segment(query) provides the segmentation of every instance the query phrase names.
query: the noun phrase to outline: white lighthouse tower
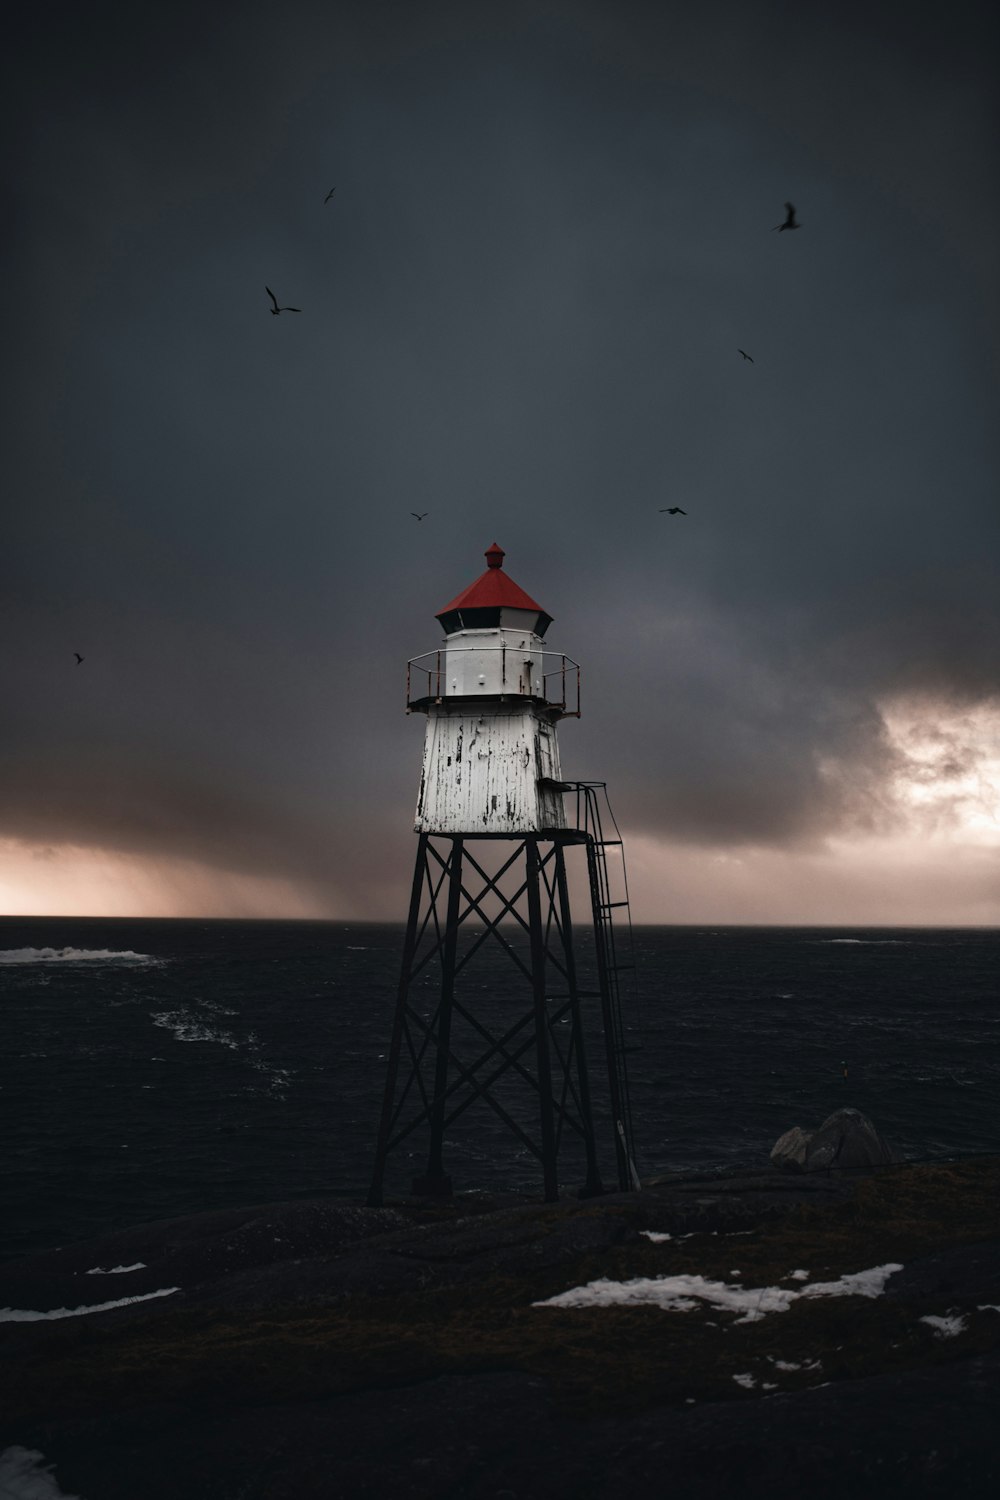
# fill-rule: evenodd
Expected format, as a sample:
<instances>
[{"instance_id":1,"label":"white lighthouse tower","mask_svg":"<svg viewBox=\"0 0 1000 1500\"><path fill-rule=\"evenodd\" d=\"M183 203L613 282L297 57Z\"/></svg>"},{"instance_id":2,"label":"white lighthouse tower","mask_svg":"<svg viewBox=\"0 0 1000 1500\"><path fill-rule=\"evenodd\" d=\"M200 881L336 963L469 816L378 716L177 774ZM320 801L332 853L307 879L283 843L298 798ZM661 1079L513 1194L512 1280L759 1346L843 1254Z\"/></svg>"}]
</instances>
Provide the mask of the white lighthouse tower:
<instances>
[{"instance_id":1,"label":"white lighthouse tower","mask_svg":"<svg viewBox=\"0 0 1000 1500\"><path fill-rule=\"evenodd\" d=\"M427 712L424 756L415 824L417 832L501 834L535 833L566 827L561 793L554 788L561 778L555 723L569 712L580 713L566 703L567 670L578 699L579 668L565 656L545 651L542 639L552 618L503 571L504 551L494 542L486 552L487 570L436 615L446 635L444 647L410 663L410 685L427 689L411 706Z\"/></svg>"},{"instance_id":2,"label":"white lighthouse tower","mask_svg":"<svg viewBox=\"0 0 1000 1500\"><path fill-rule=\"evenodd\" d=\"M446 1137L466 1111L483 1110L541 1166L546 1200L558 1197L560 1162L582 1175L582 1193L603 1191L598 1125L603 1115L604 1163L613 1162L619 1188L636 1187L618 981L615 922L628 908L621 864L622 899L614 899L606 851L621 853L621 836L604 837L604 783L563 780L555 727L562 717L579 717L579 667L568 656L547 650L543 641L552 617L503 571L504 551L494 542L486 552L487 570L436 614L446 638L438 648L407 663L407 710L428 716L414 829L419 837L369 1203L381 1204L388 1159L402 1148L411 1158L420 1136L427 1137L427 1169L413 1180L413 1192L439 1196L451 1193L451 1178L444 1168ZM579 959L571 915L567 858L574 850L584 852L593 942L588 951L591 978ZM596 1046L605 1055L607 1086L603 1101L593 1096L586 1052Z\"/></svg>"}]
</instances>

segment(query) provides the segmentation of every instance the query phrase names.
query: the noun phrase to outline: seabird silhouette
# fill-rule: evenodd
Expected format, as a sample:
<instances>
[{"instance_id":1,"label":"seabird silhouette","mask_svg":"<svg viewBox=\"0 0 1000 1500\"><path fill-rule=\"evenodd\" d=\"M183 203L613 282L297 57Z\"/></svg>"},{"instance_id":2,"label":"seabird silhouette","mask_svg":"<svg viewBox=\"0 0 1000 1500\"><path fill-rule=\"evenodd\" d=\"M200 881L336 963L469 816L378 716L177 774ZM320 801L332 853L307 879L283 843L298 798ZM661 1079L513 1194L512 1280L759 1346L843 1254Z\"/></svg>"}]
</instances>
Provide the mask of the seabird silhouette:
<instances>
[{"instance_id":1,"label":"seabird silhouette","mask_svg":"<svg viewBox=\"0 0 1000 1500\"><path fill-rule=\"evenodd\" d=\"M323 201L325 205L332 197L337 188L332 187L326 196Z\"/></svg>"},{"instance_id":2,"label":"seabird silhouette","mask_svg":"<svg viewBox=\"0 0 1000 1500\"><path fill-rule=\"evenodd\" d=\"M422 521L429 513L424 513L420 514L413 512L409 513L419 521Z\"/></svg>"},{"instance_id":3,"label":"seabird silhouette","mask_svg":"<svg viewBox=\"0 0 1000 1500\"><path fill-rule=\"evenodd\" d=\"M667 513L673 515L680 514L687 515L686 511L679 507L669 507L667 508L660 508L660 513Z\"/></svg>"},{"instance_id":4,"label":"seabird silhouette","mask_svg":"<svg viewBox=\"0 0 1000 1500\"><path fill-rule=\"evenodd\" d=\"M738 349L738 352L742 355L743 359L752 363L754 362L753 358L747 353L741 349Z\"/></svg>"},{"instance_id":5,"label":"seabird silhouette","mask_svg":"<svg viewBox=\"0 0 1000 1500\"><path fill-rule=\"evenodd\" d=\"M278 315L283 311L290 311L301 312L301 309L294 307L280 307L274 294L268 287L264 287L273 304L271 311L272 315Z\"/></svg>"},{"instance_id":6,"label":"seabird silhouette","mask_svg":"<svg viewBox=\"0 0 1000 1500\"><path fill-rule=\"evenodd\" d=\"M788 230L795 230L802 226L795 221L795 208L790 202L786 202L785 207L787 211L786 219L780 224L772 227L775 230L781 231Z\"/></svg>"},{"instance_id":7,"label":"seabird silhouette","mask_svg":"<svg viewBox=\"0 0 1000 1500\"><path fill-rule=\"evenodd\" d=\"M74 657L75 655L77 665L82 664L84 658L78 652L74 652Z\"/></svg>"}]
</instances>

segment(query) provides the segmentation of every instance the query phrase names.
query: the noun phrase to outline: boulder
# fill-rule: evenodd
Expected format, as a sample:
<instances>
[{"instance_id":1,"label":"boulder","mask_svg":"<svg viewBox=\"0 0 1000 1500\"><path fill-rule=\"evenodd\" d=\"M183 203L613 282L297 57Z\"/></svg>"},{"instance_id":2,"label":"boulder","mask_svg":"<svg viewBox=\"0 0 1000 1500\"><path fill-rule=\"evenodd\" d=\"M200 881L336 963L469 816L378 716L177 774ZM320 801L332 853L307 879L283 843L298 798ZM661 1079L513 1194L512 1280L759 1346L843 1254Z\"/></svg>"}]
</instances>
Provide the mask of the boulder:
<instances>
[{"instance_id":1,"label":"boulder","mask_svg":"<svg viewBox=\"0 0 1000 1500\"><path fill-rule=\"evenodd\" d=\"M805 1171L806 1157L813 1132L805 1132L799 1126L795 1126L781 1136L772 1149L770 1156L771 1161L775 1166L785 1170L796 1171Z\"/></svg>"},{"instance_id":2,"label":"boulder","mask_svg":"<svg viewBox=\"0 0 1000 1500\"><path fill-rule=\"evenodd\" d=\"M771 1163L782 1169L796 1171L818 1171L833 1168L865 1168L891 1163L898 1159L867 1116L853 1108L843 1108L834 1112L815 1131L807 1132L796 1126L780 1137L771 1152Z\"/></svg>"},{"instance_id":3,"label":"boulder","mask_svg":"<svg viewBox=\"0 0 1000 1500\"><path fill-rule=\"evenodd\" d=\"M844 1167L865 1167L889 1164L897 1158L868 1117L856 1109L845 1108L836 1111L823 1122L810 1141L806 1158L806 1170L815 1170L831 1166Z\"/></svg>"}]
</instances>

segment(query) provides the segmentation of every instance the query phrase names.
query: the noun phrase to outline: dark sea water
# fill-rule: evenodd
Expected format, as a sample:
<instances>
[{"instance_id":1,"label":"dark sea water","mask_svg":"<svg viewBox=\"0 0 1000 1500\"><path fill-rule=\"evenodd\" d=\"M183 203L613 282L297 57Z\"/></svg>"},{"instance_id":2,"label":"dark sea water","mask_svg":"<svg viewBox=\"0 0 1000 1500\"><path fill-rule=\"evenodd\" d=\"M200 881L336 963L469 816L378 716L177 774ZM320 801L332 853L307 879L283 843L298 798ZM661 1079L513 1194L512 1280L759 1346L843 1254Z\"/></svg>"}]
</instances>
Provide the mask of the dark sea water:
<instances>
[{"instance_id":1,"label":"dark sea water","mask_svg":"<svg viewBox=\"0 0 1000 1500\"><path fill-rule=\"evenodd\" d=\"M402 942L401 927L369 924L45 919L0 920L0 1193L0 1255L23 1254L161 1217L301 1196L364 1194L370 1176ZM899 930L666 927L635 929L636 994L624 993L637 1164L641 1175L674 1169L763 1165L777 1136L794 1124L813 1127L835 1108L848 1104L865 1111L904 1156L917 1159L1000 1151L1000 930ZM538 1188L536 1164L490 1114L469 1111L450 1136L447 1166L459 1187ZM412 1159L400 1150L386 1179L389 1191L403 1191L424 1160L415 1146ZM483 1006L502 1016L506 996L500 974L495 985L481 984Z\"/></svg>"}]
</instances>

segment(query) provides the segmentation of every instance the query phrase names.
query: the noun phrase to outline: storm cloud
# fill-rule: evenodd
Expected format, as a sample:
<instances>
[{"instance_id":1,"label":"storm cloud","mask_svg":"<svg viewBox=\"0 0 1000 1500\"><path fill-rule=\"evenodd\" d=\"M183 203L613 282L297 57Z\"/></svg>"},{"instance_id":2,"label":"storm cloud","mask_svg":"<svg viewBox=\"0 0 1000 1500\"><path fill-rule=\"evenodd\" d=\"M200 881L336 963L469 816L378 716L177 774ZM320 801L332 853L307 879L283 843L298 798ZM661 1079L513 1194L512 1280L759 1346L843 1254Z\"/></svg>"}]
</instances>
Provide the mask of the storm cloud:
<instances>
[{"instance_id":1,"label":"storm cloud","mask_svg":"<svg viewBox=\"0 0 1000 1500\"><path fill-rule=\"evenodd\" d=\"M946 725L1000 701L996 391L997 174L991 8L961 3L936 16L901 4L814 10L777 4L254 5L67 8L25 18L6 60L8 132L17 145L8 174L5 494L0 835L38 848L63 843L301 881L329 905L385 915L385 886L406 875L423 724L403 715L405 659L438 644L437 610L475 577L494 538L507 550L507 569L555 618L548 643L583 663L584 717L560 734L565 775L606 778L628 829L700 849L820 850L827 839L900 831L899 781L922 764L891 729L892 705L920 703L957 764L980 753ZM265 284L302 314L270 317ZM777 234L789 199L803 228Z\"/></svg>"}]
</instances>

